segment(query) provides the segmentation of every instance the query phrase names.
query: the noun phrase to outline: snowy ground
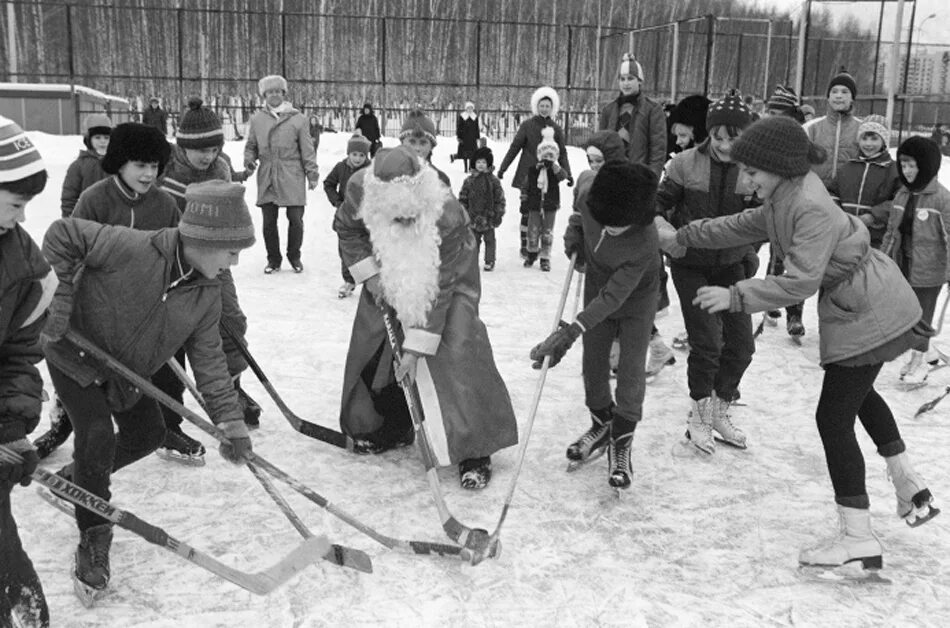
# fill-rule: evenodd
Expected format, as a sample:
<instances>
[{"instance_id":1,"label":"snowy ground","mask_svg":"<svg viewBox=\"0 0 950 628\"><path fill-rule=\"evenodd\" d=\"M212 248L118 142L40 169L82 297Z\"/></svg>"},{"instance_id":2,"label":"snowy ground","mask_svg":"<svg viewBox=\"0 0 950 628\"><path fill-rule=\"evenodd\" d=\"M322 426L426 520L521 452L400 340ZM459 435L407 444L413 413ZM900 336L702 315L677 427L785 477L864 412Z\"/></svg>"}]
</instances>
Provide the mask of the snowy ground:
<instances>
[{"instance_id":1,"label":"snowy ground","mask_svg":"<svg viewBox=\"0 0 950 628\"><path fill-rule=\"evenodd\" d=\"M44 503L31 489L15 491L14 506L24 543L43 581L55 626L303 626L376 625L399 626L589 626L950 625L950 515L913 530L895 516L892 490L870 440L862 433L874 525L886 548L885 568L893 586L813 583L797 574L797 549L837 529L832 494L813 417L820 382L814 298L806 306L804 346L792 345L782 327L766 329L741 389L747 406L736 409L735 420L747 432L751 446L745 453L721 448L710 461L673 457L670 449L682 437L688 405L684 352L648 389L644 418L634 442L634 486L620 502L606 486L606 458L574 474L565 474L564 448L588 423L583 402L579 347L549 373L512 509L503 532L502 557L473 567L448 559L409 556L389 551L289 490L283 492L313 530L371 554L376 573L362 574L319 563L265 599L254 596L126 532L116 531L110 591L94 610L83 609L73 594L69 574L78 537L73 522ZM309 194L303 255L306 272L266 276L263 241L244 254L234 274L250 325L250 348L289 406L306 419L336 428L345 353L356 301L335 298L340 279L331 208L321 188ZM248 472L225 463L202 433L210 454L205 468L186 468L151 456L114 476L114 501L197 548L243 570L255 571L271 564L301 539ZM410 539L445 541L416 451L408 448L376 458L356 457L295 433L250 373L243 384L266 410L253 440L256 451L361 520L387 534ZM499 232L499 259L495 272L483 274L482 314L523 429L537 380L527 358L528 349L548 333L567 264L559 248L568 208L559 215L552 273L522 268L518 255L517 193L504 181L510 212ZM896 389L898 362L883 370L878 386L895 411L914 460L942 505L950 505L949 400L917 421L914 410L950 385L950 369L936 372L929 387L910 393ZM517 448L495 455L495 482L479 495L460 490L454 468L440 473L453 511L467 525L493 529L511 478ZM48 190L29 205L26 227L38 242L59 211L59 193L65 169L80 147L80 138L34 135L52 172ZM326 134L317 157L324 176L344 154L346 135ZM434 161L450 175L456 193L465 177L460 163L448 164L455 140L443 138ZM659 325L667 340L684 328L671 284L674 305ZM68 444L45 463L54 470L71 459ZM575 176L586 166L581 150L570 149ZM240 164L243 145L229 142L225 150ZM492 145L498 164L507 146ZM256 198L253 180L246 191L249 204Z\"/></svg>"}]
</instances>

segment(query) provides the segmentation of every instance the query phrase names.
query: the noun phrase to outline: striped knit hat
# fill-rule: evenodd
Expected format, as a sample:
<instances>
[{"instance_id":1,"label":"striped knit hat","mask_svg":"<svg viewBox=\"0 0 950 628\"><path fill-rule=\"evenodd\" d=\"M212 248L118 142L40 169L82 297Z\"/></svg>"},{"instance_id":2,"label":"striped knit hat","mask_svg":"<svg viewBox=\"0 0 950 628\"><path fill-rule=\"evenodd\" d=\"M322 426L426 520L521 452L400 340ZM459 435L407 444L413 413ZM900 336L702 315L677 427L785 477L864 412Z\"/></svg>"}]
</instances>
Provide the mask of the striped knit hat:
<instances>
[{"instance_id":1,"label":"striped knit hat","mask_svg":"<svg viewBox=\"0 0 950 628\"><path fill-rule=\"evenodd\" d=\"M773 93L766 104L766 108L770 110L785 111L797 108L799 104L799 100L797 95L791 87L781 85L777 85Z\"/></svg>"},{"instance_id":2,"label":"striped knit hat","mask_svg":"<svg viewBox=\"0 0 950 628\"><path fill-rule=\"evenodd\" d=\"M4 116L0 116L0 184L18 181L27 177L45 170L45 166L37 149L18 124Z\"/></svg>"},{"instance_id":3,"label":"striped knit hat","mask_svg":"<svg viewBox=\"0 0 950 628\"><path fill-rule=\"evenodd\" d=\"M186 206L178 227L181 239L185 243L204 248L229 249L247 249L255 243L254 228L248 208L244 200L245 189L242 185L216 180L188 185L185 192Z\"/></svg>"},{"instance_id":4,"label":"striped knit hat","mask_svg":"<svg viewBox=\"0 0 950 628\"><path fill-rule=\"evenodd\" d=\"M626 52L628 53L623 53L619 67L618 76L631 75L643 83L644 77L643 70L641 65L636 59L632 53Z\"/></svg>"},{"instance_id":5,"label":"striped knit hat","mask_svg":"<svg viewBox=\"0 0 950 628\"><path fill-rule=\"evenodd\" d=\"M211 109L204 107L202 99L198 97L191 97L188 101L188 108L181 117L176 135L177 144L182 148L189 149L222 148L224 143L224 135L221 123L218 117Z\"/></svg>"}]
</instances>

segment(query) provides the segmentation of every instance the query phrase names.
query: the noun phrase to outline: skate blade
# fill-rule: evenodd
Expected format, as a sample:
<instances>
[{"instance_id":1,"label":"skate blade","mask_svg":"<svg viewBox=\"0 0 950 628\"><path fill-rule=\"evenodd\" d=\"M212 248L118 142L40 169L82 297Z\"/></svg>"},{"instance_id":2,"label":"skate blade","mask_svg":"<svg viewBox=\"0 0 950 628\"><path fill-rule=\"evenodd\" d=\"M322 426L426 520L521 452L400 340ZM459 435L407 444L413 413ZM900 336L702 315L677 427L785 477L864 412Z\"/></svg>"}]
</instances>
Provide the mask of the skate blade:
<instances>
[{"instance_id":1,"label":"skate blade","mask_svg":"<svg viewBox=\"0 0 950 628\"><path fill-rule=\"evenodd\" d=\"M876 584L891 585L893 580L883 577L878 569L871 569L865 568L859 559L839 566L799 565L798 572L811 581L836 584Z\"/></svg>"},{"instance_id":2,"label":"skate blade","mask_svg":"<svg viewBox=\"0 0 950 628\"><path fill-rule=\"evenodd\" d=\"M742 450L749 449L746 443L740 444L737 442L724 439L722 436L717 435L713 437L716 442L721 443L735 449Z\"/></svg>"},{"instance_id":3,"label":"skate blade","mask_svg":"<svg viewBox=\"0 0 950 628\"><path fill-rule=\"evenodd\" d=\"M928 504L925 513L923 508L913 510L908 515L904 517L905 521L909 527L916 528L926 523L941 513L940 509Z\"/></svg>"},{"instance_id":4,"label":"skate blade","mask_svg":"<svg viewBox=\"0 0 950 628\"><path fill-rule=\"evenodd\" d=\"M671 449L672 456L678 458L690 458L704 460L711 460L715 450L711 452L700 448L687 439L675 442Z\"/></svg>"},{"instance_id":5,"label":"skate blade","mask_svg":"<svg viewBox=\"0 0 950 628\"><path fill-rule=\"evenodd\" d=\"M85 608L90 609L94 607L96 602L104 596L106 592L106 587L99 589L90 586L83 582L73 573L72 577L74 586L74 591L80 602Z\"/></svg>"},{"instance_id":6,"label":"skate blade","mask_svg":"<svg viewBox=\"0 0 950 628\"><path fill-rule=\"evenodd\" d=\"M573 460L569 461L566 471L572 473L584 467L598 459L604 455L606 451L606 446L595 453L593 451L586 459L580 460Z\"/></svg>"},{"instance_id":7,"label":"skate blade","mask_svg":"<svg viewBox=\"0 0 950 628\"><path fill-rule=\"evenodd\" d=\"M194 456L185 454L172 450L160 448L155 451L156 455L164 460L175 462L185 466L200 467L204 466L206 463L204 456Z\"/></svg>"},{"instance_id":8,"label":"skate blade","mask_svg":"<svg viewBox=\"0 0 950 628\"><path fill-rule=\"evenodd\" d=\"M902 379L901 379L898 384L899 389L904 392L911 392L922 388L927 385L927 380L925 379L919 382L908 382Z\"/></svg>"},{"instance_id":9,"label":"skate blade","mask_svg":"<svg viewBox=\"0 0 950 628\"><path fill-rule=\"evenodd\" d=\"M803 346L802 345L802 338L801 336L797 336L791 335L790 338L793 344L794 344L799 347Z\"/></svg>"}]
</instances>

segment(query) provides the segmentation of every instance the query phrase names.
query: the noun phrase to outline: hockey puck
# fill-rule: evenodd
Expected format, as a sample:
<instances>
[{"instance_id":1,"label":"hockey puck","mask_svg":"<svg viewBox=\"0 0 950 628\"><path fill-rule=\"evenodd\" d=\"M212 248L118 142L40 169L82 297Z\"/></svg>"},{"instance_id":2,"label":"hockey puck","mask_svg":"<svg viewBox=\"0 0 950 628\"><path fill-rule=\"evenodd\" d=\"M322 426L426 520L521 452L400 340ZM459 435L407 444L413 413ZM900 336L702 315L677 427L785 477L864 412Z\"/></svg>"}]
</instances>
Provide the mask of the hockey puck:
<instances>
[{"instance_id":1,"label":"hockey puck","mask_svg":"<svg viewBox=\"0 0 950 628\"><path fill-rule=\"evenodd\" d=\"M478 528L471 529L471 531L465 544L465 547L482 552L486 550L490 540L490 536L487 530Z\"/></svg>"}]
</instances>

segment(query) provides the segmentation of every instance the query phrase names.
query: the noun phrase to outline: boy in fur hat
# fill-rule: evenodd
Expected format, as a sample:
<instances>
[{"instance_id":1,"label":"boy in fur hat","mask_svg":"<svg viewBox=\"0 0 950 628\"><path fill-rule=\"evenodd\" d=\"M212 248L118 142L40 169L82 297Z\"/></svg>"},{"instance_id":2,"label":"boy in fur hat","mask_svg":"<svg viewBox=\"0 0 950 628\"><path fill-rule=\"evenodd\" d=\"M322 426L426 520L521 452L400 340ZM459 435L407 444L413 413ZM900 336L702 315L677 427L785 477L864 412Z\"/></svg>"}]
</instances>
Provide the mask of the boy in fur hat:
<instances>
[{"instance_id":1,"label":"boy in fur hat","mask_svg":"<svg viewBox=\"0 0 950 628\"><path fill-rule=\"evenodd\" d=\"M273 75L262 78L258 83L259 93L265 100L264 107L252 116L249 124L244 159L246 169L253 171L261 161L257 170L258 204L263 212L263 231L268 261L264 271L267 275L280 270L283 261L277 224L279 207L286 207L288 224L286 256L295 273L303 272L300 249L303 239L303 220L307 191L315 189L318 184L319 174L313 142L309 134L309 124L305 116L286 100L287 82L282 76Z\"/></svg>"},{"instance_id":2,"label":"boy in fur hat","mask_svg":"<svg viewBox=\"0 0 950 628\"><path fill-rule=\"evenodd\" d=\"M101 161L107 150L113 125L111 119L103 114L93 114L86 118L86 132L83 137L83 143L87 149L80 151L78 158L68 168L64 179L61 196L61 206L62 218L70 216L82 192L95 183L109 176L101 167Z\"/></svg>"},{"instance_id":3,"label":"boy in fur hat","mask_svg":"<svg viewBox=\"0 0 950 628\"><path fill-rule=\"evenodd\" d=\"M579 336L583 335L583 374L586 402L593 424L580 438L569 446L566 457L573 462L583 461L607 447L608 455L608 482L611 487L624 490L631 485L632 469L630 455L634 430L641 419L645 388L645 361L659 293L659 242L653 218L657 176L644 165L625 162L607 162L596 174L585 197L577 203L564 236L565 253L585 265L584 308L569 325L564 325L530 351L534 368L541 368L546 357L550 357L549 367L556 366ZM613 340L620 337L620 354L615 401L610 386L610 353Z\"/></svg>"},{"instance_id":4,"label":"boy in fur hat","mask_svg":"<svg viewBox=\"0 0 950 628\"><path fill-rule=\"evenodd\" d=\"M369 165L368 154L371 149L371 142L358 131L347 142L347 157L336 164L323 183L324 190L332 206L336 209L343 203L348 182L352 175L359 170ZM345 298L351 295L355 288L355 282L343 259L341 247L338 243L338 251L341 261L341 271L344 282L338 291L338 298Z\"/></svg>"},{"instance_id":5,"label":"boy in fur hat","mask_svg":"<svg viewBox=\"0 0 950 628\"><path fill-rule=\"evenodd\" d=\"M554 128L546 127L541 131L542 139L537 148L537 163L528 173L524 204L528 217L528 228L524 266L530 268L540 256L540 270L546 272L550 271L550 255L553 238L552 234L557 212L560 206L559 182L567 178L568 174L558 165L559 148L554 138Z\"/></svg>"},{"instance_id":6,"label":"boy in fur hat","mask_svg":"<svg viewBox=\"0 0 950 628\"><path fill-rule=\"evenodd\" d=\"M495 229L499 227L505 212L506 201L500 180L493 174L493 152L487 148L478 148L472 154L473 172L464 182L459 194L459 201L468 213L478 249L484 239L485 244L484 264L483 271L493 271L496 261L496 246Z\"/></svg>"},{"instance_id":7,"label":"boy in fur hat","mask_svg":"<svg viewBox=\"0 0 950 628\"><path fill-rule=\"evenodd\" d=\"M426 435L438 466L458 465L461 487L468 489L484 488L491 478L491 454L517 443L517 426L508 392L496 367L486 328L477 315L481 289L476 249L467 214L429 164L407 146L379 151L371 167L355 172L348 185L346 198L335 214L334 228L339 236L345 260L356 282L365 284L357 310L345 368L340 417L342 430L356 439L359 453L377 453L413 441L413 424L397 381L417 385L422 402ZM399 372L394 372L392 353L386 335L380 306L393 309L404 337Z\"/></svg>"}]
</instances>

